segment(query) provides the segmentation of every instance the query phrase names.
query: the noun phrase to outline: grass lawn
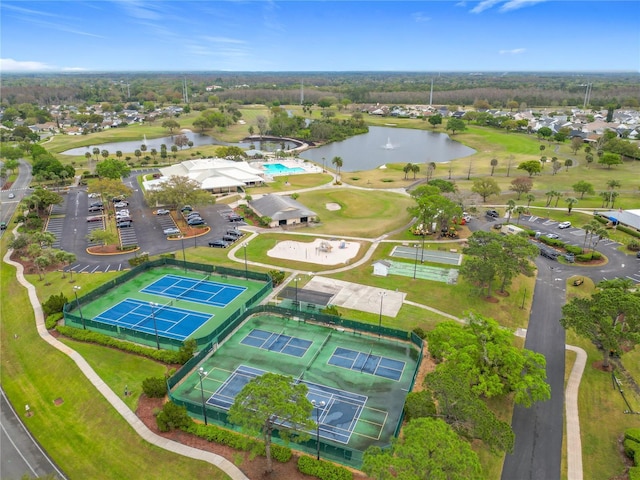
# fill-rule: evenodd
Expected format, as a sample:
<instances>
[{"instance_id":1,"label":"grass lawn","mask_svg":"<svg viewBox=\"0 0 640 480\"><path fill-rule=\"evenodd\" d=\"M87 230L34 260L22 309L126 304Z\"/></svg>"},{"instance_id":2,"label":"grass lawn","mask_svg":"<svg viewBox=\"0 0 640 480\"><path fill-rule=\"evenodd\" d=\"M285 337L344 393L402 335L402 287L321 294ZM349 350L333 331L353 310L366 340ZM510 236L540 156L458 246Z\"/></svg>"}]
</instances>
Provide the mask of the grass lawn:
<instances>
[{"instance_id":1,"label":"grass lawn","mask_svg":"<svg viewBox=\"0 0 640 480\"><path fill-rule=\"evenodd\" d=\"M4 389L19 413L25 413L21 405L29 404L35 415L22 419L46 450L70 478L135 479L149 479L149 472L153 472L153 478L164 479L186 478L203 479L222 479L227 477L214 466L177 455L150 445L137 435L79 371L71 359L47 344L37 334L34 317L29 305L26 292L15 280L15 269L3 263L0 272L0 292L2 296L2 327L0 337L2 350L0 378ZM109 385L123 389L123 382L131 382L129 386L138 394L140 389L139 381L149 373L156 376L163 373L163 367L138 360L116 352L89 345L82 347L84 353ZM124 360L126 366L135 368L126 372L117 360ZM134 406L136 399L132 397L129 405ZM63 400L59 406L53 402L58 399Z\"/></svg>"}]
</instances>

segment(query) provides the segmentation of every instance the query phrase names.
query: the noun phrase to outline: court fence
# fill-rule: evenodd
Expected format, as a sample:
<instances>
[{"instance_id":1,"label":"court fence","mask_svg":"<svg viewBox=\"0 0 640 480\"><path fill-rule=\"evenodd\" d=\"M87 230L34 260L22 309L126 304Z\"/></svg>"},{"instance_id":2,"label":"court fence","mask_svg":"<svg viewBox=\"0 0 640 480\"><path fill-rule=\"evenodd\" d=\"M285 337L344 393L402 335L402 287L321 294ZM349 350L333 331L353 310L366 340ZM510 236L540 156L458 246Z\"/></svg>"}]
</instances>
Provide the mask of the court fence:
<instances>
[{"instance_id":1,"label":"court fence","mask_svg":"<svg viewBox=\"0 0 640 480\"><path fill-rule=\"evenodd\" d=\"M185 262L171 258L162 258L146 262L105 283L88 293L64 305L63 310L64 319L66 325L78 328L85 328L112 336L129 340L146 345L155 346L158 342L163 349L179 350L183 345L183 341L164 337L156 338L155 334L142 332L121 326L112 325L81 316L81 306L86 305L98 299L111 290L131 280L142 273L152 269L165 266L180 267L188 270L220 275L221 277L230 276L265 282L263 286L249 299L238 310L230 319L236 317L266 296L272 290L272 280L269 274L236 269L214 265ZM199 348L215 343L214 339L220 335L220 331L227 329L225 324L204 337L195 339Z\"/></svg>"},{"instance_id":2,"label":"court fence","mask_svg":"<svg viewBox=\"0 0 640 480\"><path fill-rule=\"evenodd\" d=\"M315 312L299 311L272 305L257 305L238 313L217 330L217 335L212 343L196 357L180 368L172 377L167 380L169 399L180 406L184 406L191 415L198 418L202 417L203 405L175 395L172 390L186 377L193 371L194 367L215 351L220 344L241 324L252 315L264 313L290 318L295 317L339 328L353 330L354 335L359 332L383 335L413 343L420 351L408 392L413 389L420 367L423 356L423 341L419 336L412 332L369 324L336 316ZM363 452L349 447L327 442L320 439L320 450L322 457L353 468L361 468L363 457ZM239 431L238 427L228 421L228 413L210 406L205 406L207 417L210 421L229 429ZM318 447L317 438L314 437L305 442L293 444L294 448L314 455ZM403 411L394 431L394 436L398 437L405 416ZM276 430L274 434L276 441L280 441Z\"/></svg>"}]
</instances>

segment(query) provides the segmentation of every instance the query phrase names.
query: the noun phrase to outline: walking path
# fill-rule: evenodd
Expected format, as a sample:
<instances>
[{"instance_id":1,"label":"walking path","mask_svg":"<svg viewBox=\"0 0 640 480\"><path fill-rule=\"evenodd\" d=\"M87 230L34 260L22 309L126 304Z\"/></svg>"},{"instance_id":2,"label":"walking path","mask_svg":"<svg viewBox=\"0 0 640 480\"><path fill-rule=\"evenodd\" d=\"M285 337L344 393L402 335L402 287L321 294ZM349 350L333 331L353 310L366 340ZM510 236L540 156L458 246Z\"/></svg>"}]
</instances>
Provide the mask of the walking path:
<instances>
[{"instance_id":1,"label":"walking path","mask_svg":"<svg viewBox=\"0 0 640 480\"><path fill-rule=\"evenodd\" d=\"M51 336L45 326L43 311L37 297L35 287L26 280L23 273L23 266L11 260L12 249L8 251L4 258L5 262L16 267L18 280L27 290L34 311L38 333L48 343L73 359L80 369L104 397L136 431L145 440L161 448L192 458L209 462L222 470L234 480L250 480L235 465L219 455L189 447L157 435L148 429L118 396L115 392L108 387L80 354ZM586 353L580 348L567 345L566 349L577 352L577 358L566 386L565 404L567 428L567 467L569 480L583 480L581 444L578 405L578 391L581 377L586 361ZM362 258L352 264L338 268L321 272L319 274L331 274L355 268L369 261L379 244L395 232L391 232L372 240L363 238L343 237L348 239L371 243ZM237 262L246 261L235 256L239 249L245 248L246 243L258 235L262 229L256 228L251 236L228 252L228 257ZM301 192L329 188L351 188L365 190L374 190L369 188L353 186L348 184L334 185L336 175L329 184L296 191ZM403 303L429 310L456 321L463 320L428 306L408 301ZM289 282L286 281L272 291L271 295L265 301L274 297ZM296 269L276 268L289 272L291 279L302 272ZM247 260L247 264L269 268L274 266ZM323 235L293 232L282 232L300 235L319 236ZM384 189L388 191L400 191L407 195L406 189ZM280 192L287 195L295 192Z\"/></svg>"},{"instance_id":2,"label":"walking path","mask_svg":"<svg viewBox=\"0 0 640 480\"><path fill-rule=\"evenodd\" d=\"M68 356L74 361L80 370L102 395L143 439L156 446L175 453L198 460L204 461L214 465L224 471L232 480L250 480L231 462L219 455L187 446L160 436L152 432L119 397L98 375L95 371L79 353L58 340L49 333L45 326L45 320L42 308L38 300L35 287L24 278L24 269L21 264L14 262L10 259L13 250L9 249L3 258L4 262L15 267L17 271L16 276L19 283L27 289L29 300L34 311L37 331L41 338L52 346Z\"/></svg>"}]
</instances>

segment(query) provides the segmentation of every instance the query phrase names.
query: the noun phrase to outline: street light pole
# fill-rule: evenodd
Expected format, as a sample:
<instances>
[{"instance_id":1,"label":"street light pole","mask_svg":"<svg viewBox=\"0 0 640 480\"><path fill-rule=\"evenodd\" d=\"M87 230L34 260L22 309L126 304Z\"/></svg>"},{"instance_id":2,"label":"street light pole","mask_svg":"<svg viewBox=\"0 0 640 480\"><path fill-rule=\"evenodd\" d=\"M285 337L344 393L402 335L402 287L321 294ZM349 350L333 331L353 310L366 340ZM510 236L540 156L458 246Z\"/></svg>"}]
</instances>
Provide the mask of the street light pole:
<instances>
[{"instance_id":1,"label":"street light pole","mask_svg":"<svg viewBox=\"0 0 640 480\"><path fill-rule=\"evenodd\" d=\"M158 351L160 348L160 346L158 333L155 315L155 309L158 305L157 303L151 302L150 301L151 312L154 330L156 339L157 347Z\"/></svg>"},{"instance_id":2,"label":"street light pole","mask_svg":"<svg viewBox=\"0 0 640 480\"><path fill-rule=\"evenodd\" d=\"M383 292L379 292L380 298L380 304L379 323L379 338L381 338L381 330L382 316L383 300L386 295L386 292L382 291Z\"/></svg>"},{"instance_id":3,"label":"street light pole","mask_svg":"<svg viewBox=\"0 0 640 480\"><path fill-rule=\"evenodd\" d=\"M326 404L323 400L316 404L316 400L312 400L311 402L316 411L316 421L317 427L316 431L317 447L317 460L320 460L320 424L319 420L320 412L320 408L323 408Z\"/></svg>"},{"instance_id":4,"label":"street light pole","mask_svg":"<svg viewBox=\"0 0 640 480\"><path fill-rule=\"evenodd\" d=\"M208 423L207 421L206 406L204 394L203 383L203 378L205 378L206 377L208 372L204 371L203 367L199 367L198 373L200 381L201 392L202 404L203 416L205 425L209 424Z\"/></svg>"},{"instance_id":5,"label":"street light pole","mask_svg":"<svg viewBox=\"0 0 640 480\"><path fill-rule=\"evenodd\" d=\"M245 242L241 245L244 249L244 253L245 271L245 277L248 282L248 273L247 254L247 246L248 246L247 242Z\"/></svg>"},{"instance_id":6,"label":"street light pole","mask_svg":"<svg viewBox=\"0 0 640 480\"><path fill-rule=\"evenodd\" d=\"M79 302L77 292L82 289L80 288L82 287L75 285L77 286L73 286L73 287L76 303L77 308L78 308L82 323L83 329L86 329L85 321L82 312Z\"/></svg>"},{"instance_id":7,"label":"street light pole","mask_svg":"<svg viewBox=\"0 0 640 480\"><path fill-rule=\"evenodd\" d=\"M301 278L297 277L295 279L295 298L296 310L299 310L298 293L298 283L300 279Z\"/></svg>"},{"instance_id":8,"label":"street light pole","mask_svg":"<svg viewBox=\"0 0 640 480\"><path fill-rule=\"evenodd\" d=\"M417 243L415 246L414 244L415 250L415 256L414 269L413 278L415 281L416 277L417 270L418 252L419 246Z\"/></svg>"}]
</instances>

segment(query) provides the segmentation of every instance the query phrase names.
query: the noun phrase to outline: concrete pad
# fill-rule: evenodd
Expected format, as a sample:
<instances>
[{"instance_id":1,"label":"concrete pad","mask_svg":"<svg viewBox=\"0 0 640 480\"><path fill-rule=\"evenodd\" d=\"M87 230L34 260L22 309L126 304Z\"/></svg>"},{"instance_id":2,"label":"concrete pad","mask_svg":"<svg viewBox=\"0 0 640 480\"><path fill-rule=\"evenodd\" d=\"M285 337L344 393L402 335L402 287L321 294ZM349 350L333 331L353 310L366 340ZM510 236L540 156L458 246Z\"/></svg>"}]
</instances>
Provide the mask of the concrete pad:
<instances>
[{"instance_id":1,"label":"concrete pad","mask_svg":"<svg viewBox=\"0 0 640 480\"><path fill-rule=\"evenodd\" d=\"M325 278L318 276L314 276L310 282L304 288L334 294L330 302L331 304L342 307L376 314L380 314L380 309L382 306L382 315L389 317L396 317L406 297L406 293L392 290L388 290L339 280ZM383 296L381 300L381 293Z\"/></svg>"}]
</instances>

